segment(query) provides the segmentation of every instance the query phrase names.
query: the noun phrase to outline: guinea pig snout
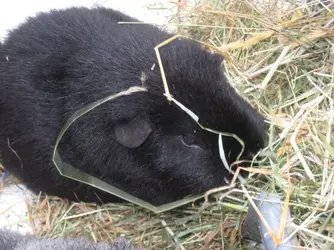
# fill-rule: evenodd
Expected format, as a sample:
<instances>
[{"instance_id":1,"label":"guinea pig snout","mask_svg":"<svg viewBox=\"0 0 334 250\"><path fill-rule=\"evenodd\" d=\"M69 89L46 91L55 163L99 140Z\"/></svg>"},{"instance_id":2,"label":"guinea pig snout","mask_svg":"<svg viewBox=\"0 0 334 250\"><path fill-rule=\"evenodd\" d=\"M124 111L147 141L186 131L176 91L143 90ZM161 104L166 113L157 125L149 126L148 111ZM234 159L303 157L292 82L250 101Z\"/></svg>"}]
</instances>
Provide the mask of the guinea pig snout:
<instances>
[{"instance_id":1,"label":"guinea pig snout","mask_svg":"<svg viewBox=\"0 0 334 250\"><path fill-rule=\"evenodd\" d=\"M257 153L251 152L253 151L248 151L247 154L247 158L252 159L253 159L256 154Z\"/></svg>"},{"instance_id":2,"label":"guinea pig snout","mask_svg":"<svg viewBox=\"0 0 334 250\"><path fill-rule=\"evenodd\" d=\"M246 152L244 157L242 157L244 160L249 161L254 161L253 164L256 164L256 162L260 161L264 158L263 157L260 153L261 153L261 149L260 149L256 151L251 150L247 150L247 152Z\"/></svg>"}]
</instances>

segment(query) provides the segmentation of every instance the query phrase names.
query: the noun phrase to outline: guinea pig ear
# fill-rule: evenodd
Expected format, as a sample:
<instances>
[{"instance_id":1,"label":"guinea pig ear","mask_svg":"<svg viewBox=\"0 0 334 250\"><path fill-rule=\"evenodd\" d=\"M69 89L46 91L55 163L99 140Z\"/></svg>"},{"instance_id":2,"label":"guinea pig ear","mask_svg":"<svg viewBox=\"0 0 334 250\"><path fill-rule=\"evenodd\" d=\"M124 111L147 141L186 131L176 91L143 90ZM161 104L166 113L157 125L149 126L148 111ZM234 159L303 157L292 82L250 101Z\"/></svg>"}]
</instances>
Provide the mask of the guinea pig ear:
<instances>
[{"instance_id":1,"label":"guinea pig ear","mask_svg":"<svg viewBox=\"0 0 334 250\"><path fill-rule=\"evenodd\" d=\"M117 142L122 145L129 148L134 148L138 147L146 141L152 130L152 126L149 119L148 115L142 115L132 118L128 119L124 121L118 121L114 126L114 134Z\"/></svg>"}]
</instances>

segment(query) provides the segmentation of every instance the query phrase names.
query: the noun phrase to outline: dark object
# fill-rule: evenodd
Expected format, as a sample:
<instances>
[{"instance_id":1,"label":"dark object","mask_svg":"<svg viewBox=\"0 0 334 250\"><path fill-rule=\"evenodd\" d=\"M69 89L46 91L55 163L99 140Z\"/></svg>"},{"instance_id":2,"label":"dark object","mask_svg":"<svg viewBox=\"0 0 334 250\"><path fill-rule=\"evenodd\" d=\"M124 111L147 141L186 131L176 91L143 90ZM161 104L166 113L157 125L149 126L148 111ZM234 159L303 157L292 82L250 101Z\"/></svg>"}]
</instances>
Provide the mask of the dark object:
<instances>
[{"instance_id":1,"label":"dark object","mask_svg":"<svg viewBox=\"0 0 334 250\"><path fill-rule=\"evenodd\" d=\"M172 36L150 25L117 24L121 21L138 21L117 11L100 7L95 9L73 8L38 14L11 32L0 50L0 149L4 166L27 184L30 189L75 200L90 202L113 202L119 200L104 192L61 176L51 160L53 148L58 134L70 115L83 106L105 97L142 84L148 88L148 93L137 93L103 104L78 120L69 129L60 143L59 152L63 160L75 167L154 205L159 205L180 199L188 195L200 193L215 187L224 185L231 176L224 167L219 156L217 135L203 130L183 111L175 105L169 103L163 95L164 91L154 47ZM242 99L228 83L222 71L222 56L205 51L200 44L190 40L177 40L163 47L160 51L171 94L179 101L199 116L201 125L224 132L236 133L245 143L247 147L241 159L250 159L265 143L265 127L264 118ZM234 138L224 137L223 141L228 163L234 162L241 149L240 145Z\"/></svg>"},{"instance_id":2,"label":"dark object","mask_svg":"<svg viewBox=\"0 0 334 250\"><path fill-rule=\"evenodd\" d=\"M252 240L258 242L263 242L266 250L291 250L295 249L298 244L297 243L296 237L292 237L287 244L283 245L276 246L273 239L266 228L264 224L260 219L258 215L254 209L252 205L249 205L249 209L242 227L242 234L243 238ZM259 200L254 200L254 202L272 230L278 235L278 231L283 210L281 203L281 199L277 195L273 194L266 195L264 192L259 195ZM287 227L284 233L284 238L288 237L292 230ZM291 217L289 209L287 217L287 223L290 223Z\"/></svg>"},{"instance_id":3,"label":"dark object","mask_svg":"<svg viewBox=\"0 0 334 250\"><path fill-rule=\"evenodd\" d=\"M113 244L103 243L95 243L84 239L62 238L38 238L32 235L24 235L14 232L7 230L0 230L0 249L3 250L141 250L141 249L133 247L128 241L123 238L117 238Z\"/></svg>"}]
</instances>

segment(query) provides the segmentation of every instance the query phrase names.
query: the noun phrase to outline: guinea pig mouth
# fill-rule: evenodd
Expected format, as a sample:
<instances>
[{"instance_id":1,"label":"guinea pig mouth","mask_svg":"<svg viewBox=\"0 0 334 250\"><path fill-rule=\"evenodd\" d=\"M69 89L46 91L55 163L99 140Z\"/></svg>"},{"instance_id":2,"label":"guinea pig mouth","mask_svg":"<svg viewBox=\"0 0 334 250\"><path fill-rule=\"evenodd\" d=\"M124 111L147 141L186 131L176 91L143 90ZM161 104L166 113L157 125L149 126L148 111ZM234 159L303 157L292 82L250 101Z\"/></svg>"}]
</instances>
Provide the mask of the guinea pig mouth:
<instances>
[{"instance_id":1,"label":"guinea pig mouth","mask_svg":"<svg viewBox=\"0 0 334 250\"><path fill-rule=\"evenodd\" d=\"M246 168L252 166L257 166L259 165L259 161L261 161L262 157L259 156L257 151L257 153L255 153L250 151L246 151L240 158L239 160L235 159L232 160L230 157L231 162L232 161L230 165L231 168L236 168L241 167Z\"/></svg>"}]
</instances>

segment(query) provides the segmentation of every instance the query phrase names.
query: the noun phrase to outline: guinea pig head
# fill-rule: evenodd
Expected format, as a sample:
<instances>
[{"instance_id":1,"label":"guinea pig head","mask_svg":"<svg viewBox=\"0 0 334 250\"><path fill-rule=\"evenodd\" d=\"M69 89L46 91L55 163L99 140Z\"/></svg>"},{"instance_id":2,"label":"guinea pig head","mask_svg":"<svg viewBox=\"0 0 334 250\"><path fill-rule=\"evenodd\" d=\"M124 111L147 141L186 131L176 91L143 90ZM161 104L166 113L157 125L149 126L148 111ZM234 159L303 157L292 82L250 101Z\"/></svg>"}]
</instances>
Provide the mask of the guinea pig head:
<instances>
[{"instance_id":1,"label":"guinea pig head","mask_svg":"<svg viewBox=\"0 0 334 250\"><path fill-rule=\"evenodd\" d=\"M174 103L169 103L163 93L162 83L159 68L147 72L147 93L134 94L129 100L141 108L131 117L117 121L114 126L114 139L123 147L132 152L131 156L138 167L137 172L146 173L144 184L137 188L134 193L156 205L180 199L188 195L200 193L212 188L228 184L232 176L224 166L220 157L218 142L218 135L203 129L184 111ZM182 45L165 54L164 67L170 91L174 98L196 114L199 118L199 123L205 127L222 132L235 134L245 143L245 150L241 157L242 160L252 160L254 154L265 146L265 127L264 118L239 96L229 84L224 76L221 65L223 59L220 55L212 54L198 47ZM234 162L242 149L241 145L235 138L223 136L223 146L226 158L229 164ZM132 177L131 182L140 181L136 177ZM195 60L186 60L191 58Z\"/></svg>"}]
</instances>

